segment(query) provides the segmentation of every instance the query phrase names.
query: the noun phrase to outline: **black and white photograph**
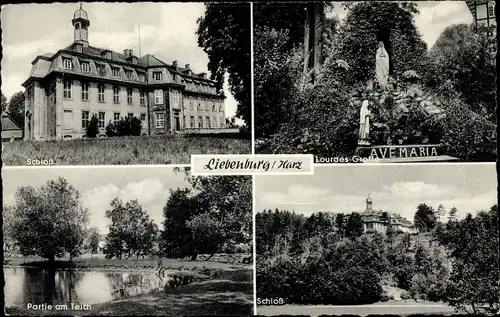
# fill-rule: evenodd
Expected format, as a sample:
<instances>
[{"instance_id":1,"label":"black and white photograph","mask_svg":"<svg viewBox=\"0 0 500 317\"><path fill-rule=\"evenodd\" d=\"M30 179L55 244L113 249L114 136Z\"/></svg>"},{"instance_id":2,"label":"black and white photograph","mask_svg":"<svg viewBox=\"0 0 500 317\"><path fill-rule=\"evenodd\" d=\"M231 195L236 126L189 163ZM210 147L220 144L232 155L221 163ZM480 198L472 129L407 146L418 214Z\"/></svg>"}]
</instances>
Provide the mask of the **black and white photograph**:
<instances>
[{"instance_id":1,"label":"black and white photograph","mask_svg":"<svg viewBox=\"0 0 500 317\"><path fill-rule=\"evenodd\" d=\"M250 25L251 15L249 3L183 2L159 3L117 3L96 2L88 3L14 4L2 6L2 129L3 163L9 166L42 165L88 165L189 164L191 154L248 154L252 153L250 105L251 47Z\"/></svg>"},{"instance_id":2,"label":"black and white photograph","mask_svg":"<svg viewBox=\"0 0 500 317\"><path fill-rule=\"evenodd\" d=\"M254 3L254 62L255 152L259 154L314 154L316 163L346 163L369 162L389 163L438 162L495 162L497 157L496 114L496 55L497 51L495 1L351 1L345 2L300 2L286 3L262 2Z\"/></svg>"},{"instance_id":3,"label":"black and white photograph","mask_svg":"<svg viewBox=\"0 0 500 317\"><path fill-rule=\"evenodd\" d=\"M105 315L218 316L222 315L251 316L254 308L253 284L252 185L251 176L216 176L208 177L192 176L188 170L170 167L120 167L14 168L3 169L3 263L6 314L25 316L57 315L92 316Z\"/></svg>"},{"instance_id":4,"label":"black and white photograph","mask_svg":"<svg viewBox=\"0 0 500 317\"><path fill-rule=\"evenodd\" d=\"M381 315L444 314L498 314L500 288L497 181L494 164L416 164L317 166L313 176L255 176L255 202L257 314L270 316L285 315Z\"/></svg>"}]
</instances>

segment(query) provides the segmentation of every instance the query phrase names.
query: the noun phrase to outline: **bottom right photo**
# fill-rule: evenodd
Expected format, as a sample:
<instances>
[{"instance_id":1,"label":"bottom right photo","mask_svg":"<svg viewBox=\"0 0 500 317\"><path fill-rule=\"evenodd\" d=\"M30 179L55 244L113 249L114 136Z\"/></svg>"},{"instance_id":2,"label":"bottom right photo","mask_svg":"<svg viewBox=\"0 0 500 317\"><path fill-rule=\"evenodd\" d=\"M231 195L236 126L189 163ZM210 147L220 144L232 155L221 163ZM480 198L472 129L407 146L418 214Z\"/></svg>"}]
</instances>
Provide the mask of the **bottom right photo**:
<instances>
[{"instance_id":1,"label":"bottom right photo","mask_svg":"<svg viewBox=\"0 0 500 317\"><path fill-rule=\"evenodd\" d=\"M497 172L493 164L480 164L358 165L316 166L314 175L255 176L256 250L257 315L278 315L287 314L312 316L350 314L362 316L372 314L493 314L498 313L500 289Z\"/></svg>"}]
</instances>

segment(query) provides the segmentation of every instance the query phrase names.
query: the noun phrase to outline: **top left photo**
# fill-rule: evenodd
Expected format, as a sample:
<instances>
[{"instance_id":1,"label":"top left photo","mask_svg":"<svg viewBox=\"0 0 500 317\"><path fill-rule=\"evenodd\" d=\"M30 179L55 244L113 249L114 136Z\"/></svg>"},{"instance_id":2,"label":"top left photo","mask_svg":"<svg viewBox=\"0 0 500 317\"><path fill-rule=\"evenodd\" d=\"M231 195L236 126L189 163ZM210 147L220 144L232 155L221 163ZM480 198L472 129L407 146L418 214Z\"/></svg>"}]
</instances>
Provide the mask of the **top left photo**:
<instances>
[{"instance_id":1,"label":"top left photo","mask_svg":"<svg viewBox=\"0 0 500 317\"><path fill-rule=\"evenodd\" d=\"M2 86L2 159L4 166L111 165L189 164L191 154L252 154L250 97L251 89L251 11L249 3L96 3L19 4L2 6Z\"/></svg>"}]
</instances>

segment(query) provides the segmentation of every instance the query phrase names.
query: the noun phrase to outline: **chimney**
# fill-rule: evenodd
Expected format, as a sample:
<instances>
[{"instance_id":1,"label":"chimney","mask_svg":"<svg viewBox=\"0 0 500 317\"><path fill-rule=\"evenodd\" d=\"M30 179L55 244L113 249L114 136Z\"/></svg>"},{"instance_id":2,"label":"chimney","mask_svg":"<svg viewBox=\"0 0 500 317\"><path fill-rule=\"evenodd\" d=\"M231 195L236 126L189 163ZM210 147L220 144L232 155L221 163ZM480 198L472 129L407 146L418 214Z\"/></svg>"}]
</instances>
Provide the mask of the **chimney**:
<instances>
[{"instance_id":1,"label":"chimney","mask_svg":"<svg viewBox=\"0 0 500 317\"><path fill-rule=\"evenodd\" d=\"M129 49L124 49L123 53L126 58L130 57L129 56Z\"/></svg>"},{"instance_id":2,"label":"chimney","mask_svg":"<svg viewBox=\"0 0 500 317\"><path fill-rule=\"evenodd\" d=\"M185 64L185 68L186 70L190 70L190 64Z\"/></svg>"},{"instance_id":3,"label":"chimney","mask_svg":"<svg viewBox=\"0 0 500 317\"><path fill-rule=\"evenodd\" d=\"M178 61L176 60L175 59L172 63L173 66L177 68L178 66Z\"/></svg>"},{"instance_id":4,"label":"chimney","mask_svg":"<svg viewBox=\"0 0 500 317\"><path fill-rule=\"evenodd\" d=\"M131 49L129 49L129 56L133 56L134 54L133 55L133 50Z\"/></svg>"},{"instance_id":5,"label":"chimney","mask_svg":"<svg viewBox=\"0 0 500 317\"><path fill-rule=\"evenodd\" d=\"M207 74L205 73L199 73L201 74L197 74L204 79L207 79Z\"/></svg>"}]
</instances>

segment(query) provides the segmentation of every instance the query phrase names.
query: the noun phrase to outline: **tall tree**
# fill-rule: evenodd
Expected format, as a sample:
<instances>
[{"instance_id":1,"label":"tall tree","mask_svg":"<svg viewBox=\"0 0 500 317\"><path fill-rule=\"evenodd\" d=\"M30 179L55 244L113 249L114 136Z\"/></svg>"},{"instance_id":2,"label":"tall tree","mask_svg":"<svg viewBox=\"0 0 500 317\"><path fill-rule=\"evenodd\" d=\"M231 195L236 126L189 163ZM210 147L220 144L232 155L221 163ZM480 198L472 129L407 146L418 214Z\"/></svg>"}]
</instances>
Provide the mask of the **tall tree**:
<instances>
[{"instance_id":1,"label":"tall tree","mask_svg":"<svg viewBox=\"0 0 500 317\"><path fill-rule=\"evenodd\" d=\"M90 229L89 240L89 247L91 254L97 253L99 246L99 242L100 238L99 236L99 232L98 228L94 227Z\"/></svg>"},{"instance_id":2,"label":"tall tree","mask_svg":"<svg viewBox=\"0 0 500 317\"><path fill-rule=\"evenodd\" d=\"M335 219L335 223L338 231L341 236L343 236L345 232L345 225L346 219L344 214L342 213L337 213Z\"/></svg>"},{"instance_id":3,"label":"tall tree","mask_svg":"<svg viewBox=\"0 0 500 317\"><path fill-rule=\"evenodd\" d=\"M455 221L457 216L456 216L458 211L456 207L452 207L449 211L448 215L449 221Z\"/></svg>"},{"instance_id":4,"label":"tall tree","mask_svg":"<svg viewBox=\"0 0 500 317\"><path fill-rule=\"evenodd\" d=\"M250 34L250 6L246 3L205 3L206 9L203 17L198 20L198 28L197 32L198 40L198 45L208 54L209 60L208 68L211 73L212 79L217 80L217 89L222 89L226 72L229 74L229 83L231 91L238 104L236 115L244 121L247 127L251 128L251 114L250 95L251 91Z\"/></svg>"},{"instance_id":5,"label":"tall tree","mask_svg":"<svg viewBox=\"0 0 500 317\"><path fill-rule=\"evenodd\" d=\"M106 238L107 254L121 258L125 253L129 257L134 253L138 259L140 253L146 254L151 252L153 248L153 244L156 239L158 229L147 213L138 202L138 200L132 200L124 204L121 199L115 198L111 203L111 209L106 211L106 215L111 221L109 232Z\"/></svg>"},{"instance_id":6,"label":"tall tree","mask_svg":"<svg viewBox=\"0 0 500 317\"><path fill-rule=\"evenodd\" d=\"M23 255L36 255L46 258L51 262L67 253L72 257L77 256L81 253L88 216L88 211L83 208L79 192L62 177L54 181L49 181L44 185L37 189L30 187L19 187L16 192L16 202L13 208L12 221L12 234Z\"/></svg>"},{"instance_id":7,"label":"tall tree","mask_svg":"<svg viewBox=\"0 0 500 317\"><path fill-rule=\"evenodd\" d=\"M348 216L346 228L345 230L346 236L351 237L357 237L362 235L363 233L363 224L361 216L359 213L353 212Z\"/></svg>"},{"instance_id":8,"label":"tall tree","mask_svg":"<svg viewBox=\"0 0 500 317\"><path fill-rule=\"evenodd\" d=\"M414 223L416 228L421 232L428 232L433 229L436 223L436 219L434 209L431 207L425 204L419 204L417 208L417 210L414 217Z\"/></svg>"},{"instance_id":9,"label":"tall tree","mask_svg":"<svg viewBox=\"0 0 500 317\"><path fill-rule=\"evenodd\" d=\"M6 97L2 92L1 97L1 107L2 111L6 111L8 106L7 99Z\"/></svg>"}]
</instances>

